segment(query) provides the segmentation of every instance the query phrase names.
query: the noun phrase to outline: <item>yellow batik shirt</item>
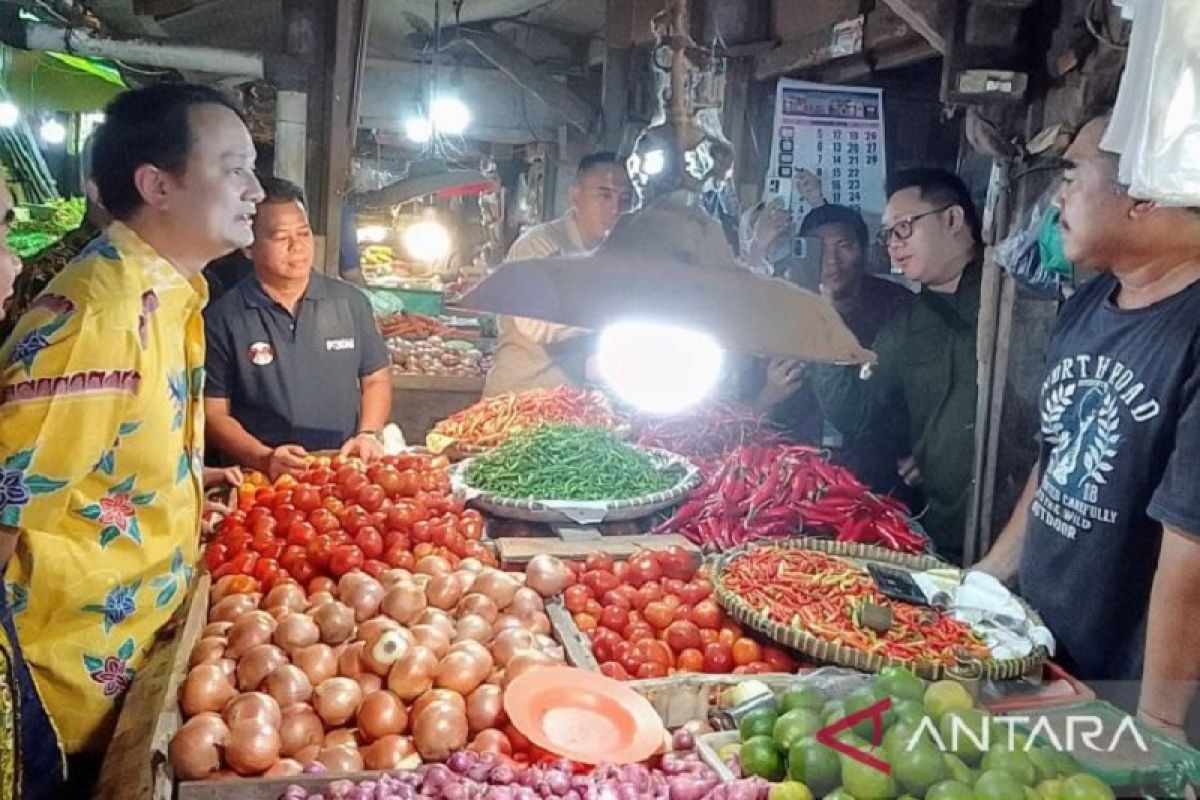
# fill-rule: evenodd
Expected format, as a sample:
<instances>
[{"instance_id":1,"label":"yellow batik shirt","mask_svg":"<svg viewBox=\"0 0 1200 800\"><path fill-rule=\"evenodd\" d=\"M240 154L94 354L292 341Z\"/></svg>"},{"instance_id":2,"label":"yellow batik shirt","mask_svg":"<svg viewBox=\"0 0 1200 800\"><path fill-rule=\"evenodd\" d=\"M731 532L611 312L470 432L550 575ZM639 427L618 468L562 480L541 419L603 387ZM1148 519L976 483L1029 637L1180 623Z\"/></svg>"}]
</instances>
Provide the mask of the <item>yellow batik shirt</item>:
<instances>
[{"instance_id":1,"label":"yellow batik shirt","mask_svg":"<svg viewBox=\"0 0 1200 800\"><path fill-rule=\"evenodd\" d=\"M208 294L202 277L187 279L124 224L114 223L49 284L0 351L0 524L20 529L17 548L5 572L5 585L19 639L42 698L67 753L103 751L115 721L117 709L156 634L185 597L197 557L202 478L204 332L201 313Z\"/></svg>"}]
</instances>

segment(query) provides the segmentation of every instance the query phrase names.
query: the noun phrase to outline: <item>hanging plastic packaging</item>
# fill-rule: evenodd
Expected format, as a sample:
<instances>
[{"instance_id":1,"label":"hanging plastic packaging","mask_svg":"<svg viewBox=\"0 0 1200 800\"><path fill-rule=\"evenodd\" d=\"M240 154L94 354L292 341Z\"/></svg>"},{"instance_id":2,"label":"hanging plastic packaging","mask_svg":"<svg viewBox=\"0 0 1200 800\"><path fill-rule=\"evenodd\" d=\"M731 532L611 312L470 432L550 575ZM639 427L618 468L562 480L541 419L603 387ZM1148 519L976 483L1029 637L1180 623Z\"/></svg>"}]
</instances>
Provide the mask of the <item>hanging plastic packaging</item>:
<instances>
[{"instance_id":1,"label":"hanging plastic packaging","mask_svg":"<svg viewBox=\"0 0 1200 800\"><path fill-rule=\"evenodd\" d=\"M1019 283L1039 296L1054 299L1064 299L1073 279L1073 267L1063 254L1058 223L1058 210L1050 204L1054 192L1051 188L1031 208L1022 225L1011 235L996 245L994 253L995 262Z\"/></svg>"},{"instance_id":2,"label":"hanging plastic packaging","mask_svg":"<svg viewBox=\"0 0 1200 800\"><path fill-rule=\"evenodd\" d=\"M1132 196L1174 206L1200 207L1200 46L1200 4L1193 0L1140 0L1136 3L1126 2L1123 11L1133 11L1133 27L1125 71L1111 122L1101 145L1103 149L1120 153L1120 179Z\"/></svg>"}]
</instances>

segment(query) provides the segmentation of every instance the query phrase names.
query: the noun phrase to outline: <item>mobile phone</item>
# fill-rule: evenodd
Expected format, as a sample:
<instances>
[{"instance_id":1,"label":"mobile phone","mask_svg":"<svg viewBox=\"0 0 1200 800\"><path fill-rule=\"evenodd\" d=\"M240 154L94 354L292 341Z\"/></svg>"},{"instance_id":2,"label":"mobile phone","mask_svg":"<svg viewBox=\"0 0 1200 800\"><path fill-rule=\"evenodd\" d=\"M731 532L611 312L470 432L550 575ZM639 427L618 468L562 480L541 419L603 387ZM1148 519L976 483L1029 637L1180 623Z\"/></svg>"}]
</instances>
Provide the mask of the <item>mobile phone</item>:
<instances>
[{"instance_id":1,"label":"mobile phone","mask_svg":"<svg viewBox=\"0 0 1200 800\"><path fill-rule=\"evenodd\" d=\"M931 605L929 600L908 571L890 568L876 564L868 564L867 568L879 591L887 597L918 605Z\"/></svg>"}]
</instances>

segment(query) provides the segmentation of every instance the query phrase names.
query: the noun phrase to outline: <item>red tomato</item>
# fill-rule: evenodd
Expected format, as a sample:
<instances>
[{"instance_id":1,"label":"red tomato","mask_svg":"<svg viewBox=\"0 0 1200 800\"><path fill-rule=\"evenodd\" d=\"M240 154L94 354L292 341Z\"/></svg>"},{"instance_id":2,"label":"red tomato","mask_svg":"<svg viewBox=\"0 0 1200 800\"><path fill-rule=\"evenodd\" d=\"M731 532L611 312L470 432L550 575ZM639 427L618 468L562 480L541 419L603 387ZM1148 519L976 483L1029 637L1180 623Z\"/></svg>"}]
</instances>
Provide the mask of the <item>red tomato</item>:
<instances>
[{"instance_id":1,"label":"red tomato","mask_svg":"<svg viewBox=\"0 0 1200 800\"><path fill-rule=\"evenodd\" d=\"M684 604L678 596L669 594L663 596L660 602L664 604L670 608L673 614L680 607Z\"/></svg>"},{"instance_id":2,"label":"red tomato","mask_svg":"<svg viewBox=\"0 0 1200 800\"><path fill-rule=\"evenodd\" d=\"M279 571L279 564L274 558L260 558L257 563L254 569L254 577L265 584L270 582Z\"/></svg>"},{"instance_id":3,"label":"red tomato","mask_svg":"<svg viewBox=\"0 0 1200 800\"><path fill-rule=\"evenodd\" d=\"M410 537L414 543L427 543L431 541L433 532L428 522L424 520L413 522L411 529Z\"/></svg>"},{"instance_id":4,"label":"red tomato","mask_svg":"<svg viewBox=\"0 0 1200 800\"><path fill-rule=\"evenodd\" d=\"M413 505L405 503L399 503L389 508L386 513L388 529L407 533L412 527L414 520Z\"/></svg>"},{"instance_id":5,"label":"red tomato","mask_svg":"<svg viewBox=\"0 0 1200 800\"><path fill-rule=\"evenodd\" d=\"M268 531L264 531L255 534L251 546L254 551L260 555L265 554L271 550L276 541L272 532Z\"/></svg>"},{"instance_id":6,"label":"red tomato","mask_svg":"<svg viewBox=\"0 0 1200 800\"><path fill-rule=\"evenodd\" d=\"M629 610L620 606L606 603L604 610L599 620L599 624L615 631L622 631L629 623Z\"/></svg>"},{"instance_id":7,"label":"red tomato","mask_svg":"<svg viewBox=\"0 0 1200 800\"><path fill-rule=\"evenodd\" d=\"M327 576L319 575L306 582L306 591L309 596L323 592L327 592L332 593L335 587L334 582Z\"/></svg>"},{"instance_id":8,"label":"red tomato","mask_svg":"<svg viewBox=\"0 0 1200 800\"><path fill-rule=\"evenodd\" d=\"M380 487L388 497L398 497L400 493L401 480L399 471L392 466L388 465L383 465L375 471L375 475L370 479Z\"/></svg>"},{"instance_id":9,"label":"red tomato","mask_svg":"<svg viewBox=\"0 0 1200 800\"><path fill-rule=\"evenodd\" d=\"M723 627L717 631L718 635L718 642L727 648L732 649L734 644L740 636L739 632Z\"/></svg>"},{"instance_id":10,"label":"red tomato","mask_svg":"<svg viewBox=\"0 0 1200 800\"><path fill-rule=\"evenodd\" d=\"M320 507L325 508L336 516L345 508L345 504L340 499L329 494L322 496ZM328 490L331 492L333 487L329 485L321 488L322 493Z\"/></svg>"},{"instance_id":11,"label":"red tomato","mask_svg":"<svg viewBox=\"0 0 1200 800\"><path fill-rule=\"evenodd\" d=\"M237 526L232 530L222 535L222 540L228 548L230 556L237 555L249 549L252 538L248 530L242 526Z\"/></svg>"},{"instance_id":12,"label":"red tomato","mask_svg":"<svg viewBox=\"0 0 1200 800\"><path fill-rule=\"evenodd\" d=\"M373 512L380 509L386 497L385 491L379 486L367 484L359 489L357 497L359 503L367 512Z\"/></svg>"},{"instance_id":13,"label":"red tomato","mask_svg":"<svg viewBox=\"0 0 1200 800\"><path fill-rule=\"evenodd\" d=\"M739 666L744 666L754 662L761 661L762 651L761 646L754 640L746 637L742 637L735 640L731 649L731 656L735 664Z\"/></svg>"},{"instance_id":14,"label":"red tomato","mask_svg":"<svg viewBox=\"0 0 1200 800\"><path fill-rule=\"evenodd\" d=\"M613 660L619 663L631 672L635 672L640 663L633 658L634 654L634 645L632 641L623 640L617 644L614 650L614 656Z\"/></svg>"},{"instance_id":15,"label":"red tomato","mask_svg":"<svg viewBox=\"0 0 1200 800\"><path fill-rule=\"evenodd\" d=\"M663 590L658 582L652 582L641 585L636 591L634 603L635 607L642 610L650 603L662 600L663 596Z\"/></svg>"},{"instance_id":16,"label":"red tomato","mask_svg":"<svg viewBox=\"0 0 1200 800\"><path fill-rule=\"evenodd\" d=\"M304 546L290 544L285 547L283 552L279 558L279 561L282 566L290 571L291 566L297 561L302 560L306 557L306 550Z\"/></svg>"},{"instance_id":17,"label":"red tomato","mask_svg":"<svg viewBox=\"0 0 1200 800\"><path fill-rule=\"evenodd\" d=\"M574 615L574 619L576 624L580 630L585 632L594 630L597 626L597 618L594 616L585 612L581 612Z\"/></svg>"},{"instance_id":18,"label":"red tomato","mask_svg":"<svg viewBox=\"0 0 1200 800\"><path fill-rule=\"evenodd\" d=\"M211 572L215 570L223 564L227 559L229 554L227 546L220 542L214 542L208 546L205 552L203 560L206 568Z\"/></svg>"},{"instance_id":19,"label":"red tomato","mask_svg":"<svg viewBox=\"0 0 1200 800\"><path fill-rule=\"evenodd\" d=\"M397 492L399 496L406 497L415 496L420 489L421 483L420 474L413 470L410 469L399 472L399 482Z\"/></svg>"},{"instance_id":20,"label":"red tomato","mask_svg":"<svg viewBox=\"0 0 1200 800\"><path fill-rule=\"evenodd\" d=\"M319 508L310 513L309 520L315 530L319 534L327 534L339 528L339 522L333 513L323 508Z\"/></svg>"},{"instance_id":21,"label":"red tomato","mask_svg":"<svg viewBox=\"0 0 1200 800\"><path fill-rule=\"evenodd\" d=\"M231 568L233 574L253 575L259 557L257 553L251 552L245 552L233 558L224 565Z\"/></svg>"},{"instance_id":22,"label":"red tomato","mask_svg":"<svg viewBox=\"0 0 1200 800\"><path fill-rule=\"evenodd\" d=\"M677 621L690 621L691 606L685 604L681 604L674 610L674 619Z\"/></svg>"},{"instance_id":23,"label":"red tomato","mask_svg":"<svg viewBox=\"0 0 1200 800\"><path fill-rule=\"evenodd\" d=\"M712 593L712 585L706 580L700 579L688 582L682 587L678 593L683 602L693 606L710 597Z\"/></svg>"},{"instance_id":24,"label":"red tomato","mask_svg":"<svg viewBox=\"0 0 1200 800\"><path fill-rule=\"evenodd\" d=\"M411 550L411 542L408 536L403 533L393 531L389 531L383 537L384 541L385 551L394 547L399 547L405 550Z\"/></svg>"},{"instance_id":25,"label":"red tomato","mask_svg":"<svg viewBox=\"0 0 1200 800\"><path fill-rule=\"evenodd\" d=\"M703 651L703 671L712 674L729 674L735 666L729 648L719 643L707 644Z\"/></svg>"},{"instance_id":26,"label":"red tomato","mask_svg":"<svg viewBox=\"0 0 1200 800\"><path fill-rule=\"evenodd\" d=\"M384 553L384 544L382 536L376 528L370 526L366 526L359 529L358 533L354 537L354 543L362 552L365 559L370 560L378 559Z\"/></svg>"},{"instance_id":27,"label":"red tomato","mask_svg":"<svg viewBox=\"0 0 1200 800\"><path fill-rule=\"evenodd\" d=\"M671 624L674 619L674 609L661 601L658 601L647 604L642 612L647 622L657 630L664 630Z\"/></svg>"},{"instance_id":28,"label":"red tomato","mask_svg":"<svg viewBox=\"0 0 1200 800\"><path fill-rule=\"evenodd\" d=\"M312 470L305 476L306 482L318 486L327 484L333 479L333 475L332 471L326 468L318 468ZM306 488L301 485L300 489Z\"/></svg>"},{"instance_id":29,"label":"red tomato","mask_svg":"<svg viewBox=\"0 0 1200 800\"><path fill-rule=\"evenodd\" d=\"M645 639L654 639L657 632L651 626L644 622L638 622L627 625L623 633L626 639L634 642Z\"/></svg>"},{"instance_id":30,"label":"red tomato","mask_svg":"<svg viewBox=\"0 0 1200 800\"><path fill-rule=\"evenodd\" d=\"M614 564L612 556L607 553L589 553L584 563L586 571L599 570L612 572Z\"/></svg>"},{"instance_id":31,"label":"red tomato","mask_svg":"<svg viewBox=\"0 0 1200 800\"><path fill-rule=\"evenodd\" d=\"M705 628L700 628L701 642L706 646L710 644L718 642L718 633L715 629Z\"/></svg>"},{"instance_id":32,"label":"red tomato","mask_svg":"<svg viewBox=\"0 0 1200 800\"><path fill-rule=\"evenodd\" d=\"M297 559L288 569L289 574L300 584L305 585L318 575L315 567L305 559Z\"/></svg>"},{"instance_id":33,"label":"red tomato","mask_svg":"<svg viewBox=\"0 0 1200 800\"><path fill-rule=\"evenodd\" d=\"M689 621L673 621L664 632L664 641L674 652L679 653L687 649L694 649L699 650L702 644L699 628L693 623Z\"/></svg>"},{"instance_id":34,"label":"red tomato","mask_svg":"<svg viewBox=\"0 0 1200 800\"><path fill-rule=\"evenodd\" d=\"M655 554L665 577L688 581L693 577L695 570L695 561L692 553L678 546L673 545Z\"/></svg>"},{"instance_id":35,"label":"red tomato","mask_svg":"<svg viewBox=\"0 0 1200 800\"><path fill-rule=\"evenodd\" d=\"M575 584L567 588L564 593L564 600L567 610L573 614L583 611L587 601L593 598L591 589L584 585L580 584Z\"/></svg>"},{"instance_id":36,"label":"red tomato","mask_svg":"<svg viewBox=\"0 0 1200 800\"><path fill-rule=\"evenodd\" d=\"M630 680L629 673L622 664L615 661L609 661L599 665L600 672L607 677L617 680Z\"/></svg>"},{"instance_id":37,"label":"red tomato","mask_svg":"<svg viewBox=\"0 0 1200 800\"><path fill-rule=\"evenodd\" d=\"M674 658L670 648L663 642L653 639L643 639L635 641L635 656L641 663L657 663L668 669L673 666Z\"/></svg>"},{"instance_id":38,"label":"red tomato","mask_svg":"<svg viewBox=\"0 0 1200 800\"><path fill-rule=\"evenodd\" d=\"M640 664L636 672L636 678L641 679L660 678L667 677L669 673L668 668L656 662L645 662Z\"/></svg>"},{"instance_id":39,"label":"red tomato","mask_svg":"<svg viewBox=\"0 0 1200 800\"><path fill-rule=\"evenodd\" d=\"M704 600L693 606L689 619L694 623L701 628L715 629L719 627L721 623L721 611L719 606L712 600Z\"/></svg>"},{"instance_id":40,"label":"red tomato","mask_svg":"<svg viewBox=\"0 0 1200 800\"><path fill-rule=\"evenodd\" d=\"M483 520L479 519L461 518L458 524L459 533L468 540L478 541L482 539L485 527Z\"/></svg>"},{"instance_id":41,"label":"red tomato","mask_svg":"<svg viewBox=\"0 0 1200 800\"><path fill-rule=\"evenodd\" d=\"M319 571L324 571L328 569L334 546L332 538L326 534L319 534L312 539L306 549L307 560Z\"/></svg>"},{"instance_id":42,"label":"red tomato","mask_svg":"<svg viewBox=\"0 0 1200 800\"><path fill-rule=\"evenodd\" d=\"M761 659L768 667L768 671L789 673L794 672L797 666L796 660L789 654L780 648L770 645L761 648Z\"/></svg>"},{"instance_id":43,"label":"red tomato","mask_svg":"<svg viewBox=\"0 0 1200 800\"><path fill-rule=\"evenodd\" d=\"M610 661L614 658L617 645L623 640L618 632L606 627L597 627L592 642L593 654L598 662Z\"/></svg>"},{"instance_id":44,"label":"red tomato","mask_svg":"<svg viewBox=\"0 0 1200 800\"><path fill-rule=\"evenodd\" d=\"M256 540L262 536L272 536L277 526L277 521L272 517L268 516L254 520L250 526L250 531L252 535Z\"/></svg>"},{"instance_id":45,"label":"red tomato","mask_svg":"<svg viewBox=\"0 0 1200 800\"><path fill-rule=\"evenodd\" d=\"M629 569L628 582L637 588L648 582L660 580L663 576L662 570L652 553L644 552L635 556L629 560Z\"/></svg>"},{"instance_id":46,"label":"red tomato","mask_svg":"<svg viewBox=\"0 0 1200 800\"><path fill-rule=\"evenodd\" d=\"M594 599L588 599L585 604L584 612L598 619L603 614L603 607L599 602Z\"/></svg>"},{"instance_id":47,"label":"red tomato","mask_svg":"<svg viewBox=\"0 0 1200 800\"><path fill-rule=\"evenodd\" d=\"M367 559L363 566L363 571L375 578L378 579L389 569L389 565L381 560L373 559Z\"/></svg>"},{"instance_id":48,"label":"red tomato","mask_svg":"<svg viewBox=\"0 0 1200 800\"><path fill-rule=\"evenodd\" d=\"M299 511L308 513L313 511L321 506L321 497L318 490L311 487L300 485L293 492L292 505Z\"/></svg>"},{"instance_id":49,"label":"red tomato","mask_svg":"<svg viewBox=\"0 0 1200 800\"><path fill-rule=\"evenodd\" d=\"M628 583L629 565L627 561L617 561L611 570L621 584Z\"/></svg>"},{"instance_id":50,"label":"red tomato","mask_svg":"<svg viewBox=\"0 0 1200 800\"><path fill-rule=\"evenodd\" d=\"M698 649L689 648L680 652L676 659L676 670L682 672L699 672L703 671L704 657L702 652Z\"/></svg>"},{"instance_id":51,"label":"red tomato","mask_svg":"<svg viewBox=\"0 0 1200 800\"><path fill-rule=\"evenodd\" d=\"M292 545L305 546L310 542L316 534L315 528L309 522L301 520L294 520L289 526L287 530L287 542Z\"/></svg>"},{"instance_id":52,"label":"red tomato","mask_svg":"<svg viewBox=\"0 0 1200 800\"><path fill-rule=\"evenodd\" d=\"M633 605L629 597L626 593L621 591L621 589L628 589L631 587L618 587L618 588L605 593L601 600L602 604L607 608L614 607L626 612L632 609Z\"/></svg>"},{"instance_id":53,"label":"red tomato","mask_svg":"<svg viewBox=\"0 0 1200 800\"><path fill-rule=\"evenodd\" d=\"M365 562L363 552L356 545L339 545L334 548L329 561L329 571L335 577L339 578L353 570L362 568Z\"/></svg>"},{"instance_id":54,"label":"red tomato","mask_svg":"<svg viewBox=\"0 0 1200 800\"><path fill-rule=\"evenodd\" d=\"M275 496L275 490L271 487L262 487L257 489L254 498L256 506L268 507L273 503Z\"/></svg>"},{"instance_id":55,"label":"red tomato","mask_svg":"<svg viewBox=\"0 0 1200 800\"><path fill-rule=\"evenodd\" d=\"M607 592L616 588L620 585L618 580L613 573L601 570L592 570L584 573L581 579L584 584L591 588L593 592L596 596L601 597Z\"/></svg>"},{"instance_id":56,"label":"red tomato","mask_svg":"<svg viewBox=\"0 0 1200 800\"><path fill-rule=\"evenodd\" d=\"M273 516L280 528L286 529L292 520L297 516L298 512L294 505L290 503L275 505L273 512Z\"/></svg>"}]
</instances>

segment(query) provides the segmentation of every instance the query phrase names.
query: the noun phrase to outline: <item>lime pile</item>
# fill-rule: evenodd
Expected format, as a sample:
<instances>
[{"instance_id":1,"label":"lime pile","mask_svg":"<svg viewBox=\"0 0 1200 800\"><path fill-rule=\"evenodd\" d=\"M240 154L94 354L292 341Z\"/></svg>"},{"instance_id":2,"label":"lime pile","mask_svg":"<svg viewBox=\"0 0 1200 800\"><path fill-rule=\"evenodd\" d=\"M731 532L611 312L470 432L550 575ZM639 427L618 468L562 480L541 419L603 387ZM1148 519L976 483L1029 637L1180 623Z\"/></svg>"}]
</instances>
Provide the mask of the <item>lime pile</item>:
<instances>
[{"instance_id":1,"label":"lime pile","mask_svg":"<svg viewBox=\"0 0 1200 800\"><path fill-rule=\"evenodd\" d=\"M948 680L927 685L903 667L886 667L871 685L834 700L812 686L791 688L775 696L775 709L758 708L739 719L739 743L721 750L721 759L736 755L743 773L773 781L769 800L909 800L1113 800L1115 794L1106 783L1083 771L1069 755L1034 745L975 706L971 695L958 683ZM886 765L886 771L818 742L817 732L888 699L878 733L870 716L835 735L837 739Z\"/></svg>"}]
</instances>

